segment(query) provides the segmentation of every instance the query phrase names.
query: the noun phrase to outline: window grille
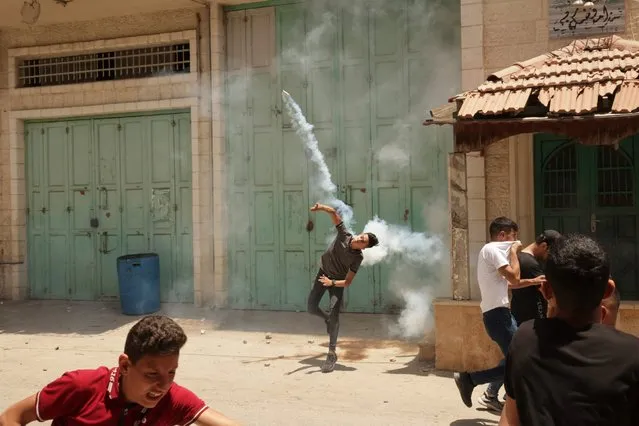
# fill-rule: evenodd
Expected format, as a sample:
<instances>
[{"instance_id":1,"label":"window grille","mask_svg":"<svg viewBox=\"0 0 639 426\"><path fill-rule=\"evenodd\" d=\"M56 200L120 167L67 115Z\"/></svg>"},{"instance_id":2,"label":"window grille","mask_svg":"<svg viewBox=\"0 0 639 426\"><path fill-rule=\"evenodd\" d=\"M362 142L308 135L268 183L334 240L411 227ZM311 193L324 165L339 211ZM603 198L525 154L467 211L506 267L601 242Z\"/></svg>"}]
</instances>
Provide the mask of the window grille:
<instances>
[{"instance_id":1,"label":"window grille","mask_svg":"<svg viewBox=\"0 0 639 426\"><path fill-rule=\"evenodd\" d=\"M190 72L190 43L175 44L104 52L98 52L67 56L25 59L20 60L18 64L18 88L37 87L130 79L153 77Z\"/></svg>"}]
</instances>

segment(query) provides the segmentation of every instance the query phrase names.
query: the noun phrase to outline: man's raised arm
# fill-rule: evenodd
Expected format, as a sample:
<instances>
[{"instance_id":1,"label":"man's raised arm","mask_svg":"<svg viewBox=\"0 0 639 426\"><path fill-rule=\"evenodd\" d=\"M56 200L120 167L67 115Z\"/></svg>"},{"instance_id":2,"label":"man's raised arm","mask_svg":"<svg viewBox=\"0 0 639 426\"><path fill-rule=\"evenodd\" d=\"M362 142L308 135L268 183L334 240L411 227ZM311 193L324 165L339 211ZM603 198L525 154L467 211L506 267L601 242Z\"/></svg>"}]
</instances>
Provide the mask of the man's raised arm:
<instances>
[{"instance_id":1,"label":"man's raised arm","mask_svg":"<svg viewBox=\"0 0 639 426\"><path fill-rule=\"evenodd\" d=\"M323 211L329 214L334 225L337 225L342 222L342 219L335 209L332 207L317 203L311 207L310 211L314 212L319 211Z\"/></svg>"}]
</instances>

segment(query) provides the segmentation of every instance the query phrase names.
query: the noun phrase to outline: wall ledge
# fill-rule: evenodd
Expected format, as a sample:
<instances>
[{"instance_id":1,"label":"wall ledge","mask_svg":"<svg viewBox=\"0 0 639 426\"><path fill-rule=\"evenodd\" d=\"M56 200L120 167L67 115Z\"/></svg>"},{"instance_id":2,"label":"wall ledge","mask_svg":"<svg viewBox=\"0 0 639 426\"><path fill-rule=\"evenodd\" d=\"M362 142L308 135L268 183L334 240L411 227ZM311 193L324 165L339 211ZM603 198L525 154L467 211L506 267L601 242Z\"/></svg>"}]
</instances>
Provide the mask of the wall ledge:
<instances>
[{"instance_id":1,"label":"wall ledge","mask_svg":"<svg viewBox=\"0 0 639 426\"><path fill-rule=\"evenodd\" d=\"M433 305L442 306L474 306L479 307L481 301L477 300L457 300L445 298L438 298L433 301ZM639 308L639 301L638 304L638 310Z\"/></svg>"}]
</instances>

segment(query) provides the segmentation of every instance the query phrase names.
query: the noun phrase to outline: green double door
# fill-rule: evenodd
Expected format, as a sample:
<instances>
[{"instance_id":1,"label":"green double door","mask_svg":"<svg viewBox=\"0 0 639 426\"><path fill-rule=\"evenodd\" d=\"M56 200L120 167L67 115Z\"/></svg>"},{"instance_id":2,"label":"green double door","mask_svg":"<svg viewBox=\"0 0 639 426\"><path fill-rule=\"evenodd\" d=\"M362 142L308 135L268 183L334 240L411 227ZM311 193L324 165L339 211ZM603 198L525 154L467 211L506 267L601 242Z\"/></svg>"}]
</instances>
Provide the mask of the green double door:
<instances>
[{"instance_id":1,"label":"green double door","mask_svg":"<svg viewBox=\"0 0 639 426\"><path fill-rule=\"evenodd\" d=\"M586 146L561 138L548 135L535 135L535 181L537 225L537 232L547 229L555 229L563 233L579 233L588 235L600 242L607 251L610 257L613 277L618 285L624 299L639 300L639 208L636 197L639 184L639 175L636 171L639 164L639 138L635 136L622 141L617 148L610 146Z\"/></svg>"},{"instance_id":2,"label":"green double door","mask_svg":"<svg viewBox=\"0 0 639 426\"><path fill-rule=\"evenodd\" d=\"M447 153L453 143L448 129L422 126L429 76L433 75L435 64L429 61L430 48L443 37L435 29L420 24L409 12L412 1L390 2L386 13L352 15L342 6L320 11L303 3L227 11L227 130L230 171L229 189L231 200L229 254L230 305L236 309L305 310L308 292L319 266L319 260L335 231L326 215L308 213L314 201L309 188L313 171L307 163L302 142L292 129L290 118L282 106L281 89L288 91L300 106L314 130L334 183L338 186L338 197L352 206L355 214L355 232L361 232L365 224L376 215L394 224L408 225L415 231L427 231L424 209L430 204L445 197ZM351 312L386 312L400 303L389 289L391 266L361 267L346 295L344 309ZM459 62L436 65L458 74Z\"/></svg>"},{"instance_id":3,"label":"green double door","mask_svg":"<svg viewBox=\"0 0 639 426\"><path fill-rule=\"evenodd\" d=\"M189 114L168 114L120 118L88 119L53 122L34 122L25 124L27 150L28 226L28 251L29 281L32 298L43 299L102 300L118 297L117 257L127 254L154 252L160 256L161 300L167 302L193 302L191 162L191 127Z\"/></svg>"}]
</instances>

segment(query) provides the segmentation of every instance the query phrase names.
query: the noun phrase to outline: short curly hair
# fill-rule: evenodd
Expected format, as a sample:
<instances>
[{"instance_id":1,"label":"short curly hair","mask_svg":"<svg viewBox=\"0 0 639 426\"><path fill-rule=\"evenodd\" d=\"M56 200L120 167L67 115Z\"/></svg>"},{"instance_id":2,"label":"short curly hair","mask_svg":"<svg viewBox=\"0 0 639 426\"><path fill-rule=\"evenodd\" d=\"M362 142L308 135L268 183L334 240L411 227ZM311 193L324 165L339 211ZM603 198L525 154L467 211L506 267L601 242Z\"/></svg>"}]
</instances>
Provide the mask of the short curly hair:
<instances>
[{"instance_id":1,"label":"short curly hair","mask_svg":"<svg viewBox=\"0 0 639 426\"><path fill-rule=\"evenodd\" d=\"M124 352L134 365L136 363L145 356L172 355L178 354L187 341L187 337L182 328L172 319L166 316L158 315L149 315L138 321L130 330L127 336L125 344Z\"/></svg>"}]
</instances>

